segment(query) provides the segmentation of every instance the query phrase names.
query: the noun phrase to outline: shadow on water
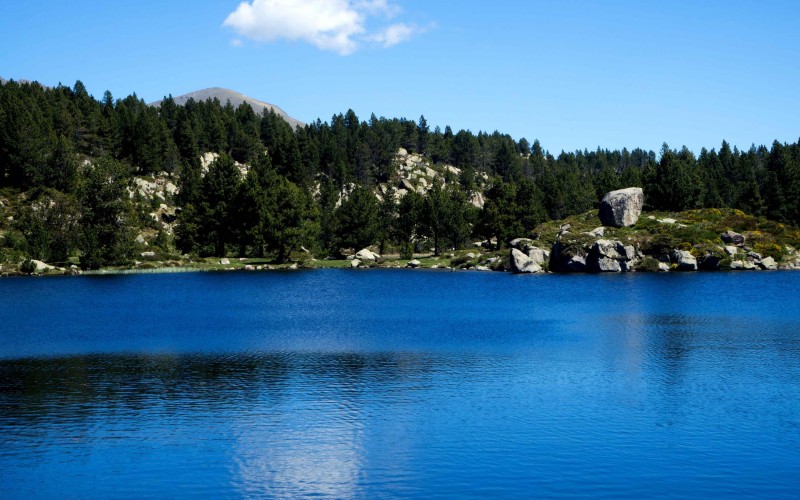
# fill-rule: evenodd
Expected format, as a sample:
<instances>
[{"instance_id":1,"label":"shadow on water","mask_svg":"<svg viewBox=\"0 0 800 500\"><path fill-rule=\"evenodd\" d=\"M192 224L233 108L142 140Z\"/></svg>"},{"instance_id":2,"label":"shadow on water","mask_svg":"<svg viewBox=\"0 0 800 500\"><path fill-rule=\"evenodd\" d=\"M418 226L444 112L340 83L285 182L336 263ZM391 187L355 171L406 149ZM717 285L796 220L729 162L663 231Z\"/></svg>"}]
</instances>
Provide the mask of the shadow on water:
<instances>
[{"instance_id":1,"label":"shadow on water","mask_svg":"<svg viewBox=\"0 0 800 500\"><path fill-rule=\"evenodd\" d=\"M218 355L97 355L60 358L29 358L0 361L0 416L4 419L26 419L49 418L52 412L63 415L99 408L105 411L116 408L133 412L152 408L154 404L166 407L201 403L207 409L218 407L240 407L272 400L279 401L285 394L300 390L335 390L339 398L357 398L362 387L375 384L386 387L415 380L421 382L442 363L429 356L399 353L378 353L366 355L355 353L318 354L302 353L275 353L254 355L242 354ZM452 364L469 364L469 359L450 358L443 365L452 368Z\"/></svg>"}]
</instances>

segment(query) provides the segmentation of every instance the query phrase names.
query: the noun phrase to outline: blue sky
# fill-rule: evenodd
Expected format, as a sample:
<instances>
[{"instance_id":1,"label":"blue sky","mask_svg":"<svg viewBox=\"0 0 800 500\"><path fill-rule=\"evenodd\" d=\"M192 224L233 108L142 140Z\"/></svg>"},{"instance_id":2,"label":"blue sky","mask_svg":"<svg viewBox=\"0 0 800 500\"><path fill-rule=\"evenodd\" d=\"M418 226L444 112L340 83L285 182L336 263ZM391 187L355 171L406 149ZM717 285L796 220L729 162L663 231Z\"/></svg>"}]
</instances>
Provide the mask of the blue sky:
<instances>
[{"instance_id":1,"label":"blue sky","mask_svg":"<svg viewBox=\"0 0 800 500\"><path fill-rule=\"evenodd\" d=\"M430 125L508 133L517 138L539 139L550 152L580 149L641 147L658 151L663 141L674 147L718 147L723 138L742 148L777 140L794 143L800 136L800 1L576 1L334 0L250 0L246 3L220 0L108 2L83 0L23 2L5 1L0 18L0 77L71 85L79 78L98 99L108 89L118 99L134 91L147 102L212 86L226 87L278 105L303 122L352 109L365 121L373 111L377 116L417 118L424 113Z\"/></svg>"}]
</instances>

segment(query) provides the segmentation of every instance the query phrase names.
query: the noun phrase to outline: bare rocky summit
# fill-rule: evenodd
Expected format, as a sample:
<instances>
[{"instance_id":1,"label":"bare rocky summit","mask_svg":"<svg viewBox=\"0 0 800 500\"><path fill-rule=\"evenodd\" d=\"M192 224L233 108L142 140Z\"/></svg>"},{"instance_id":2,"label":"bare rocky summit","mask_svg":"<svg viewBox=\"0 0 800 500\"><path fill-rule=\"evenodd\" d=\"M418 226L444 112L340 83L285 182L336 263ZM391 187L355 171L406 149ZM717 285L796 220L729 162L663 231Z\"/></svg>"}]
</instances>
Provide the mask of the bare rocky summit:
<instances>
[{"instance_id":1,"label":"bare rocky summit","mask_svg":"<svg viewBox=\"0 0 800 500\"><path fill-rule=\"evenodd\" d=\"M172 97L176 104L183 105L190 99L197 101L202 101L217 98L223 105L230 100L231 105L235 108L245 102L251 106L256 114L260 115L266 109L270 109L289 123L293 128L300 127L304 127L304 123L290 116L282 109L276 105L261 101L232 90L216 87L191 92L180 96ZM149 104L152 106L160 106L161 100Z\"/></svg>"}]
</instances>

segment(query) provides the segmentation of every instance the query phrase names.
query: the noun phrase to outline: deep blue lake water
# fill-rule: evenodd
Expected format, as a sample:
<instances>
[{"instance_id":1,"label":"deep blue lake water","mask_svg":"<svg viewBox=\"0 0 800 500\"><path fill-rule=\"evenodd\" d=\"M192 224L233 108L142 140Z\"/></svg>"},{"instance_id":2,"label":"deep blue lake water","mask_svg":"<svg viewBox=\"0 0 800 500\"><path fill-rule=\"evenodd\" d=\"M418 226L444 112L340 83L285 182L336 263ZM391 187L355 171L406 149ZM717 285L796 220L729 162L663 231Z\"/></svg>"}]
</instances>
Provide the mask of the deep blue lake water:
<instances>
[{"instance_id":1,"label":"deep blue lake water","mask_svg":"<svg viewBox=\"0 0 800 500\"><path fill-rule=\"evenodd\" d=\"M0 280L0 494L3 498L282 497L388 498L393 497L612 497L723 498L732 497L797 498L800 485L800 272L516 276L504 273L322 270L285 273L209 273Z\"/></svg>"}]
</instances>

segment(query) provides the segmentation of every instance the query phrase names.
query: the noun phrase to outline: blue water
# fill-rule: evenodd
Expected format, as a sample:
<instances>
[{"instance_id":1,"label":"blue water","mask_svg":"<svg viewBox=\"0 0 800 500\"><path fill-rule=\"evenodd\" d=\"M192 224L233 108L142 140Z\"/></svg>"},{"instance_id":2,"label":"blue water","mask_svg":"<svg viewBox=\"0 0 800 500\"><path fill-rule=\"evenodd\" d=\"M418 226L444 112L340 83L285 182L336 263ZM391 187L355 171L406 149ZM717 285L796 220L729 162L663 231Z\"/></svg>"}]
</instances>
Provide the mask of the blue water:
<instances>
[{"instance_id":1,"label":"blue water","mask_svg":"<svg viewBox=\"0 0 800 500\"><path fill-rule=\"evenodd\" d=\"M4 498L282 497L385 498L554 497L797 498L800 481L800 272L516 276L502 273L325 270L287 273L214 273L0 280L0 496Z\"/></svg>"}]
</instances>

